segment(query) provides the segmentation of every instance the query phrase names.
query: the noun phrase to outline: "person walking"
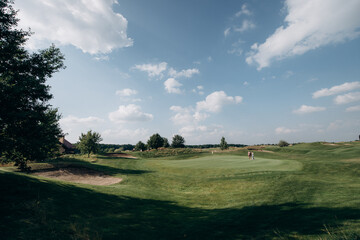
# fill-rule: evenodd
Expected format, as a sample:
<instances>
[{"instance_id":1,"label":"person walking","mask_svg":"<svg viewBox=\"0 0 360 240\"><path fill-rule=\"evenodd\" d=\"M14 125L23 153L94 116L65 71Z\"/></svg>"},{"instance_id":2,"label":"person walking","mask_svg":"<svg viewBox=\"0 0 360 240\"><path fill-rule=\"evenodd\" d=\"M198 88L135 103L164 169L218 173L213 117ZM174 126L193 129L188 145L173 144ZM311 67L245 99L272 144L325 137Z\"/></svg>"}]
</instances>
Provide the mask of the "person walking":
<instances>
[{"instance_id":1,"label":"person walking","mask_svg":"<svg viewBox=\"0 0 360 240\"><path fill-rule=\"evenodd\" d=\"M251 156L252 160L256 159L254 157L254 152L251 152Z\"/></svg>"},{"instance_id":2,"label":"person walking","mask_svg":"<svg viewBox=\"0 0 360 240\"><path fill-rule=\"evenodd\" d=\"M248 155L249 161L251 158L251 153L252 152L248 151Z\"/></svg>"}]
</instances>

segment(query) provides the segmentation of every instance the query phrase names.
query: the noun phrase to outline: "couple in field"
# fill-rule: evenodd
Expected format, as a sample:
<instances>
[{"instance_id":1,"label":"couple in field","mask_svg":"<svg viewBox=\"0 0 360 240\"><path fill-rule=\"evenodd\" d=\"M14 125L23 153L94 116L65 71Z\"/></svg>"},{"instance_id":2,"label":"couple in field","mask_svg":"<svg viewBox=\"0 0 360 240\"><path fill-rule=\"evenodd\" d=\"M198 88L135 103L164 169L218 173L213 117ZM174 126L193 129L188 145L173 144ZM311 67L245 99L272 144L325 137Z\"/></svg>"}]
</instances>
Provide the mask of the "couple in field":
<instances>
[{"instance_id":1,"label":"couple in field","mask_svg":"<svg viewBox=\"0 0 360 240\"><path fill-rule=\"evenodd\" d=\"M254 157L254 153L249 151L248 153L249 161L251 159L252 160L256 159Z\"/></svg>"}]
</instances>

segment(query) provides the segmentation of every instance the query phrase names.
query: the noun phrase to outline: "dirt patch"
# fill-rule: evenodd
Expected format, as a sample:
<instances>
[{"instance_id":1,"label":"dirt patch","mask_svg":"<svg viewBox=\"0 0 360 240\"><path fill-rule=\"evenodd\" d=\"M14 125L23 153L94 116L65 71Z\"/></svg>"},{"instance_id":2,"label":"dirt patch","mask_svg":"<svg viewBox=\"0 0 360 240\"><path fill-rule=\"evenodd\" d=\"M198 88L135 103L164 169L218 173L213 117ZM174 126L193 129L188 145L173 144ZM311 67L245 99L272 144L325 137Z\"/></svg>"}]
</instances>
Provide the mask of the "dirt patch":
<instances>
[{"instance_id":1,"label":"dirt patch","mask_svg":"<svg viewBox=\"0 0 360 240\"><path fill-rule=\"evenodd\" d=\"M137 158L133 156L125 153L107 153L106 156L111 157L117 157L126 158L135 159Z\"/></svg>"},{"instance_id":2,"label":"dirt patch","mask_svg":"<svg viewBox=\"0 0 360 240\"><path fill-rule=\"evenodd\" d=\"M267 150L256 150L254 151L262 152L271 153L275 153L273 151Z\"/></svg>"},{"instance_id":3,"label":"dirt patch","mask_svg":"<svg viewBox=\"0 0 360 240\"><path fill-rule=\"evenodd\" d=\"M51 168L43 169L34 171L33 174L39 176L45 177L52 178L65 181L79 183L95 185L109 185L121 182L122 180L121 178L117 178L109 176L97 171L90 169L82 167L76 166L67 166L69 167Z\"/></svg>"},{"instance_id":4,"label":"dirt patch","mask_svg":"<svg viewBox=\"0 0 360 240\"><path fill-rule=\"evenodd\" d=\"M321 143L324 145L334 146L338 146L338 144L332 143Z\"/></svg>"},{"instance_id":5,"label":"dirt patch","mask_svg":"<svg viewBox=\"0 0 360 240\"><path fill-rule=\"evenodd\" d=\"M352 159L340 160L343 162L352 163L356 163L360 164L360 158L354 158L356 159Z\"/></svg>"}]
</instances>

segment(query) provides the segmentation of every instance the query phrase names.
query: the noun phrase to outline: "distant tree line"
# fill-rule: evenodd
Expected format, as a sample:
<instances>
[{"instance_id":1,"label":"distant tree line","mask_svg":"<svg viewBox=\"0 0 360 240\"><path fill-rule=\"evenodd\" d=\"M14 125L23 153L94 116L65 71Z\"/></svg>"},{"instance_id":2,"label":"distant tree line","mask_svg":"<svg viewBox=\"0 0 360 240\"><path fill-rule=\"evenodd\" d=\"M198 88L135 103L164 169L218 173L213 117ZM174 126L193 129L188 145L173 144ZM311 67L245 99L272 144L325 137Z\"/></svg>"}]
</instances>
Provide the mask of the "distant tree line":
<instances>
[{"instance_id":1,"label":"distant tree line","mask_svg":"<svg viewBox=\"0 0 360 240\"><path fill-rule=\"evenodd\" d=\"M202 149L213 148L220 148L220 144L202 144L200 145L187 145L184 147L189 148L198 148ZM237 147L242 148L240 147L245 147L248 145L240 144L227 144L229 148L230 147Z\"/></svg>"}]
</instances>

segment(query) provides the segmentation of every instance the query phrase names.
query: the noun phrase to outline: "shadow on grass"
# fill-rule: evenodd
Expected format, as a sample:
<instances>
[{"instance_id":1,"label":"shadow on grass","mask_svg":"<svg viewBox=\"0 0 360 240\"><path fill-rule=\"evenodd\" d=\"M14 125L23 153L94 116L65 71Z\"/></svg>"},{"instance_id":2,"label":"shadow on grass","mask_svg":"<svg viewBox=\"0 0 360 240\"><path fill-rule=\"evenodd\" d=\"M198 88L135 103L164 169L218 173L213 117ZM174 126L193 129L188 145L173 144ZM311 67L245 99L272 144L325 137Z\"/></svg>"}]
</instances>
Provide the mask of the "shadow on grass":
<instances>
[{"instance_id":1,"label":"shadow on grass","mask_svg":"<svg viewBox=\"0 0 360 240\"><path fill-rule=\"evenodd\" d=\"M60 168L73 167L77 167L86 168L91 170L95 170L106 174L108 175L125 174L138 175L142 174L151 173L151 171L142 170L124 169L118 168L114 168L110 166L100 165L85 161L79 160L75 158L68 158L65 157L45 162L49 165L44 167L38 166L32 166L32 173L37 172L53 170L56 170Z\"/></svg>"},{"instance_id":2,"label":"shadow on grass","mask_svg":"<svg viewBox=\"0 0 360 240\"><path fill-rule=\"evenodd\" d=\"M352 208L319 208L293 203L264 206L251 206L240 209L220 209L210 210L178 206L173 202L150 200L104 194L90 190L69 185L49 182L45 183L22 174L0 172L0 231L3 239L185 239L271 239L280 235L286 238L295 234L299 236L323 234L324 224L328 226L341 226L346 221L360 219L360 210Z\"/></svg>"}]
</instances>

